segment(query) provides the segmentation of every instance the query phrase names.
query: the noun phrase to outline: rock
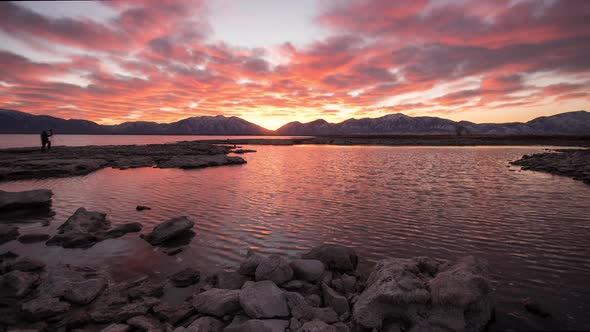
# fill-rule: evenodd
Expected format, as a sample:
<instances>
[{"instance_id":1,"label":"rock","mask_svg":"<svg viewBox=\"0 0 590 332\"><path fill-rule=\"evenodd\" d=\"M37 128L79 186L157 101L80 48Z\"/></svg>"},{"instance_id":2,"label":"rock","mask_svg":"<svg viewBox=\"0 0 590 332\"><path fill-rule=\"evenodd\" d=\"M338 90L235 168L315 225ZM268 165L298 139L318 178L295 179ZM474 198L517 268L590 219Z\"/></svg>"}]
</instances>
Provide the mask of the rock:
<instances>
[{"instance_id":1,"label":"rock","mask_svg":"<svg viewBox=\"0 0 590 332\"><path fill-rule=\"evenodd\" d=\"M329 325L324 322L320 321L311 321L303 324L302 328L297 332L338 332L338 330L333 326Z\"/></svg>"},{"instance_id":2,"label":"rock","mask_svg":"<svg viewBox=\"0 0 590 332\"><path fill-rule=\"evenodd\" d=\"M326 308L312 308L313 315L313 319L316 320L324 322L328 324L330 324L335 323L339 321L339 318L337 314L332 308L328 307Z\"/></svg>"},{"instance_id":3,"label":"rock","mask_svg":"<svg viewBox=\"0 0 590 332\"><path fill-rule=\"evenodd\" d=\"M539 303L535 302L529 298L524 298L526 299L522 299L521 303L522 303L526 310L534 314L543 318L549 317L550 313L542 307Z\"/></svg>"},{"instance_id":4,"label":"rock","mask_svg":"<svg viewBox=\"0 0 590 332\"><path fill-rule=\"evenodd\" d=\"M320 260L328 270L334 270L347 272L348 271L355 271L358 264L358 257L353 249L339 245L325 244L313 248L308 252L302 255L302 258Z\"/></svg>"},{"instance_id":5,"label":"rock","mask_svg":"<svg viewBox=\"0 0 590 332\"><path fill-rule=\"evenodd\" d=\"M187 232L191 232L192 227L194 226L194 222L183 216L184 217L180 217L174 218L160 224L153 229L152 232L147 235L140 236L148 242L153 245L160 245L164 243L186 234Z\"/></svg>"},{"instance_id":6,"label":"rock","mask_svg":"<svg viewBox=\"0 0 590 332\"><path fill-rule=\"evenodd\" d=\"M299 290L303 288L304 286L303 282L299 280L291 280L281 285L281 288L291 291Z\"/></svg>"},{"instance_id":7,"label":"rock","mask_svg":"<svg viewBox=\"0 0 590 332\"><path fill-rule=\"evenodd\" d=\"M112 324L108 326L100 331L101 332L126 332L130 331L131 327L127 325L123 324Z\"/></svg>"},{"instance_id":8,"label":"rock","mask_svg":"<svg viewBox=\"0 0 590 332\"><path fill-rule=\"evenodd\" d=\"M106 218L106 214L99 212L89 211L82 207L77 209L74 214L70 216L66 222L58 227L59 233L93 233L107 230L110 226L110 222Z\"/></svg>"},{"instance_id":9,"label":"rock","mask_svg":"<svg viewBox=\"0 0 590 332\"><path fill-rule=\"evenodd\" d=\"M470 256L459 260L455 263L437 261L424 258L408 259L389 259L378 262L367 282L367 289L360 295L353 308L353 320L366 329L381 328L384 322L403 322L405 330L409 330L413 328L426 330L435 329L446 329L452 331L481 331L492 317L492 308L491 289L487 275L486 265Z\"/></svg>"},{"instance_id":10,"label":"rock","mask_svg":"<svg viewBox=\"0 0 590 332\"><path fill-rule=\"evenodd\" d=\"M17 239L19 235L18 227L10 225L4 224L0 224L0 245L13 240Z\"/></svg>"},{"instance_id":11,"label":"rock","mask_svg":"<svg viewBox=\"0 0 590 332\"><path fill-rule=\"evenodd\" d=\"M322 304L322 300L320 296L316 294L311 294L307 296L306 295L305 299L308 304L314 307L320 307Z\"/></svg>"},{"instance_id":12,"label":"rock","mask_svg":"<svg viewBox=\"0 0 590 332\"><path fill-rule=\"evenodd\" d=\"M240 309L240 302L239 300L240 290L228 290L214 288L193 296L193 305L199 313L201 313L221 317L235 312Z\"/></svg>"},{"instance_id":13,"label":"rock","mask_svg":"<svg viewBox=\"0 0 590 332\"><path fill-rule=\"evenodd\" d=\"M0 262L3 262L7 260L12 260L19 256L15 253L11 251L7 251L1 254L0 255Z\"/></svg>"},{"instance_id":14,"label":"rock","mask_svg":"<svg viewBox=\"0 0 590 332\"><path fill-rule=\"evenodd\" d=\"M26 257L21 257L14 261L11 265L12 269L15 270L25 272L38 272L44 269L46 265L46 264L40 261Z\"/></svg>"},{"instance_id":15,"label":"rock","mask_svg":"<svg viewBox=\"0 0 590 332\"><path fill-rule=\"evenodd\" d=\"M271 281L267 280L263 281L257 282L255 284L249 287L242 289L239 295L239 303L248 316L255 318L267 318L284 317L289 316L289 310L285 296L281 290Z\"/></svg>"},{"instance_id":16,"label":"rock","mask_svg":"<svg viewBox=\"0 0 590 332\"><path fill-rule=\"evenodd\" d=\"M176 305L171 304L162 302L151 308L155 315L159 320L168 322L175 326L186 320L192 316L197 312L191 303L184 303Z\"/></svg>"},{"instance_id":17,"label":"rock","mask_svg":"<svg viewBox=\"0 0 590 332\"><path fill-rule=\"evenodd\" d=\"M69 288L65 290L64 297L65 300L72 303L84 305L88 304L94 300L103 290L106 286L105 280L100 279L88 279L90 280L69 283Z\"/></svg>"},{"instance_id":18,"label":"rock","mask_svg":"<svg viewBox=\"0 0 590 332\"><path fill-rule=\"evenodd\" d=\"M185 330L187 332L222 332L224 327L224 323L216 318L210 317L201 317L189 325Z\"/></svg>"},{"instance_id":19,"label":"rock","mask_svg":"<svg viewBox=\"0 0 590 332\"><path fill-rule=\"evenodd\" d=\"M242 286L247 279L242 275L235 271L222 271L217 274L217 288L226 289L241 289Z\"/></svg>"},{"instance_id":20,"label":"rock","mask_svg":"<svg viewBox=\"0 0 590 332\"><path fill-rule=\"evenodd\" d=\"M128 296L132 299L141 299L147 297L153 297L158 298L162 296L163 292L164 284L161 282L153 280L143 280L137 284L130 287L127 291Z\"/></svg>"},{"instance_id":21,"label":"rock","mask_svg":"<svg viewBox=\"0 0 590 332\"><path fill-rule=\"evenodd\" d=\"M293 271L288 262L283 257L276 255L272 255L268 257L268 259L264 260L260 263L256 269L255 273L255 277L256 281L268 280L272 281L278 285L285 283L293 278Z\"/></svg>"},{"instance_id":22,"label":"rock","mask_svg":"<svg viewBox=\"0 0 590 332\"><path fill-rule=\"evenodd\" d=\"M187 287L194 284L198 283L200 279L200 275L199 271L197 271L191 268L186 268L174 274L169 277L170 282L176 287L180 288Z\"/></svg>"},{"instance_id":23,"label":"rock","mask_svg":"<svg viewBox=\"0 0 590 332\"><path fill-rule=\"evenodd\" d=\"M289 324L289 330L292 331L297 331L301 328L302 324L297 318L292 317Z\"/></svg>"},{"instance_id":24,"label":"rock","mask_svg":"<svg viewBox=\"0 0 590 332\"><path fill-rule=\"evenodd\" d=\"M137 205L139 206L136 206L136 211L152 210L150 209L152 208L145 206L141 205Z\"/></svg>"},{"instance_id":25,"label":"rock","mask_svg":"<svg viewBox=\"0 0 590 332\"><path fill-rule=\"evenodd\" d=\"M163 331L160 322L154 319L144 316L137 316L127 320L127 324L139 331L143 331L156 332Z\"/></svg>"},{"instance_id":26,"label":"rock","mask_svg":"<svg viewBox=\"0 0 590 332\"><path fill-rule=\"evenodd\" d=\"M354 293L356 289L356 277L348 275L349 274L343 274L341 277L343 289L346 294Z\"/></svg>"},{"instance_id":27,"label":"rock","mask_svg":"<svg viewBox=\"0 0 590 332\"><path fill-rule=\"evenodd\" d=\"M50 205L53 194L52 190L41 189L37 190L16 192L9 192L0 190L0 211L5 211L23 209L32 209L42 207L46 207Z\"/></svg>"},{"instance_id":28,"label":"rock","mask_svg":"<svg viewBox=\"0 0 590 332\"><path fill-rule=\"evenodd\" d=\"M28 320L33 321L38 321L48 319L48 318L62 314L68 311L70 307L68 303L60 301L58 298L51 298L39 297L23 304L22 309L23 313Z\"/></svg>"},{"instance_id":29,"label":"rock","mask_svg":"<svg viewBox=\"0 0 590 332\"><path fill-rule=\"evenodd\" d=\"M91 247L95 244L101 240L98 237L92 234L71 233L67 234L58 234L54 236L45 243L49 246L54 245L62 246L64 248L87 248Z\"/></svg>"},{"instance_id":30,"label":"rock","mask_svg":"<svg viewBox=\"0 0 590 332\"><path fill-rule=\"evenodd\" d=\"M310 306L300 294L293 292L285 292L285 294L290 312L293 317L304 321L313 320L318 320L323 321L327 323L331 323L338 322L339 319L337 313L331 308L318 308Z\"/></svg>"},{"instance_id":31,"label":"rock","mask_svg":"<svg viewBox=\"0 0 590 332\"><path fill-rule=\"evenodd\" d=\"M232 324L224 329L224 332L284 332L289 325L289 321L285 320L271 319L265 320L251 319L253 320L248 320L239 324Z\"/></svg>"},{"instance_id":32,"label":"rock","mask_svg":"<svg viewBox=\"0 0 590 332\"><path fill-rule=\"evenodd\" d=\"M132 233L141 231L143 227L140 223L134 222L132 223L127 223L119 225L103 233L102 233L100 237L104 239L111 238L117 238L122 236L128 233Z\"/></svg>"},{"instance_id":33,"label":"rock","mask_svg":"<svg viewBox=\"0 0 590 332\"><path fill-rule=\"evenodd\" d=\"M19 298L25 297L28 294L36 287L39 281L39 275L35 273L30 273L18 271L12 271L5 274L0 277L0 285L2 289L10 295Z\"/></svg>"},{"instance_id":34,"label":"rock","mask_svg":"<svg viewBox=\"0 0 590 332\"><path fill-rule=\"evenodd\" d=\"M24 234L26 235L21 235L18 239L19 243L27 244L46 241L51 237L47 234Z\"/></svg>"},{"instance_id":35,"label":"rock","mask_svg":"<svg viewBox=\"0 0 590 332\"><path fill-rule=\"evenodd\" d=\"M350 329L345 323L339 322L332 325L336 330L338 332L350 332ZM390 332L388 331L382 331L385 332Z\"/></svg>"},{"instance_id":36,"label":"rock","mask_svg":"<svg viewBox=\"0 0 590 332\"><path fill-rule=\"evenodd\" d=\"M339 294L324 283L322 283L322 289L323 297L325 305L330 307L334 309L334 310L338 315L342 315L348 312L350 309L347 299L343 296Z\"/></svg>"},{"instance_id":37,"label":"rock","mask_svg":"<svg viewBox=\"0 0 590 332\"><path fill-rule=\"evenodd\" d=\"M297 259L292 261L290 265L294 272L295 278L302 279L308 281L313 282L317 281L322 275L324 271L324 265L321 261L317 260Z\"/></svg>"},{"instance_id":38,"label":"rock","mask_svg":"<svg viewBox=\"0 0 590 332\"><path fill-rule=\"evenodd\" d=\"M248 149L235 149L230 152L232 152L236 154L240 154L249 153L257 152L256 150Z\"/></svg>"},{"instance_id":39,"label":"rock","mask_svg":"<svg viewBox=\"0 0 590 332\"><path fill-rule=\"evenodd\" d=\"M257 268L262 261L266 260L267 258L257 253L252 250L248 250L245 260L241 264L238 270L238 273L249 276L254 276Z\"/></svg>"}]
</instances>

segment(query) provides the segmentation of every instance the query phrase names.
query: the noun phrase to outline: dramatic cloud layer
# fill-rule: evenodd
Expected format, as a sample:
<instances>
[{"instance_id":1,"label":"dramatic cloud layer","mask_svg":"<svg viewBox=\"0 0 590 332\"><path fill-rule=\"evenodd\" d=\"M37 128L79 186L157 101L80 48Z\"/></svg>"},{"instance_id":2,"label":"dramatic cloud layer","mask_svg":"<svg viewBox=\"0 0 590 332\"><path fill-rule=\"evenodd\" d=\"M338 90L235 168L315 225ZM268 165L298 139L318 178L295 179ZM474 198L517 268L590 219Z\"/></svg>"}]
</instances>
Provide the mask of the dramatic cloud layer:
<instances>
[{"instance_id":1,"label":"dramatic cloud layer","mask_svg":"<svg viewBox=\"0 0 590 332\"><path fill-rule=\"evenodd\" d=\"M32 4L1 2L0 39L0 107L70 118L82 118L104 123L116 123L140 119L167 122L198 115L236 115L273 129L291 120L305 121L320 118L335 121L350 117L380 116L391 112L402 112L412 115L431 115L470 120L499 122L530 119L536 116L588 108L590 92L590 0L525 1L508 0L470 1L429 1L357 0L318 2L316 16L309 21L325 31L325 37L305 36L309 43L296 44L286 40L283 44L248 48L235 46L215 35L215 24L231 24L210 21L211 4L204 1L121 1L84 4L95 9L81 15L56 15ZM237 31L248 31L248 26L234 26ZM98 16L98 8L112 14ZM275 15L291 15L287 11Z\"/></svg>"}]
</instances>

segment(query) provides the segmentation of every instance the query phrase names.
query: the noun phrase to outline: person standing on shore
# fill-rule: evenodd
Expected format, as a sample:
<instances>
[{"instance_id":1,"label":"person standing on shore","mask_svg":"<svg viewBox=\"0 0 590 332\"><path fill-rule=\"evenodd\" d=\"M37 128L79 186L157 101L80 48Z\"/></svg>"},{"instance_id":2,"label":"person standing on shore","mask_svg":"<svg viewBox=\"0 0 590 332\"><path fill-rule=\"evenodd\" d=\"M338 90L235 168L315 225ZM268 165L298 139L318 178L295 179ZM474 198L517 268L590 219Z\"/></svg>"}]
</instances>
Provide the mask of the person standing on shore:
<instances>
[{"instance_id":1,"label":"person standing on shore","mask_svg":"<svg viewBox=\"0 0 590 332\"><path fill-rule=\"evenodd\" d=\"M49 137L53 136L53 132L51 128L48 132L44 130L41 134L41 139L42 147L41 151L43 152L45 151L45 147L47 146L47 150L50 150L51 148L51 142L49 138Z\"/></svg>"}]
</instances>

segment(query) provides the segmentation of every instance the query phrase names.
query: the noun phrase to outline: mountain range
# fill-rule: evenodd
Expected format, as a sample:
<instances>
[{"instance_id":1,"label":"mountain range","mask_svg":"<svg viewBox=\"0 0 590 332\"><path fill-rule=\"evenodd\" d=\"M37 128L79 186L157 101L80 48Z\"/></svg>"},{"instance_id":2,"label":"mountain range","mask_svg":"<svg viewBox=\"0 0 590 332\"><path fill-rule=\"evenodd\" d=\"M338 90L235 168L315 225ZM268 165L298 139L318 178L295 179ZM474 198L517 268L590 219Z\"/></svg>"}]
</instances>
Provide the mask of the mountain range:
<instances>
[{"instance_id":1,"label":"mountain range","mask_svg":"<svg viewBox=\"0 0 590 332\"><path fill-rule=\"evenodd\" d=\"M161 123L141 121L123 123L116 125L101 125L91 121L76 119L65 119L44 115L34 115L14 110L0 109L0 133L6 134L27 133L39 133L43 130L52 128L56 133L65 134L120 134L195 135L291 135L302 136L341 135L590 135L590 112L580 111L563 113L551 116L540 117L524 123L488 123L478 124L466 121L456 121L435 117L412 117L399 113L386 115L378 118L349 119L339 123L330 123L324 120L316 120L308 123L290 122L274 131L262 127L237 117L211 116L190 117L173 123Z\"/></svg>"}]
</instances>

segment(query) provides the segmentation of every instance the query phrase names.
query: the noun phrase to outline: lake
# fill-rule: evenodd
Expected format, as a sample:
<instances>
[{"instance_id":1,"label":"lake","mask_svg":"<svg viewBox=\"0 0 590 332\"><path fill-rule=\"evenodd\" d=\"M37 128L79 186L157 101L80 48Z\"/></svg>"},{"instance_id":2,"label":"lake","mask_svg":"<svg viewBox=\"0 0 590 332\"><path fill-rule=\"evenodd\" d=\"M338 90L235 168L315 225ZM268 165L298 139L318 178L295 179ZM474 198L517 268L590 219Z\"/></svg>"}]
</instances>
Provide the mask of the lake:
<instances>
[{"instance_id":1,"label":"lake","mask_svg":"<svg viewBox=\"0 0 590 332\"><path fill-rule=\"evenodd\" d=\"M113 223L142 222L145 233L157 224L172 217L185 215L195 221L195 235L186 251L172 257L160 253L135 234L102 242L89 249L66 249L38 244L23 245L15 241L0 246L0 252L11 250L53 263L93 264L107 266L121 279L152 273L168 274L186 266L215 267L235 266L242 260L248 248L294 257L321 243L334 243L355 247L365 267L382 258L424 256L451 259L464 255L475 255L486 259L489 263L497 300L496 320L491 330L520 329L552 330L559 329L590 330L590 318L587 314L590 304L590 186L568 178L521 170L508 164L523 155L542 151L545 147L394 147L304 145L300 146L249 146L259 152L242 155L249 162L245 165L189 170L143 168L128 170L106 169L81 177L0 183L0 189L13 191L46 188L54 190L53 217L15 217L9 221L20 223L21 233L43 232L52 234L78 207L105 212ZM548 319L537 318L526 312L520 303L523 297L530 297L544 305L554 316ZM101 136L102 141L129 143L127 138ZM152 211L136 212L135 205L150 205ZM158 136L136 136L137 144L143 139L157 141ZM41 221L48 221L50 226L42 226Z\"/></svg>"}]
</instances>

